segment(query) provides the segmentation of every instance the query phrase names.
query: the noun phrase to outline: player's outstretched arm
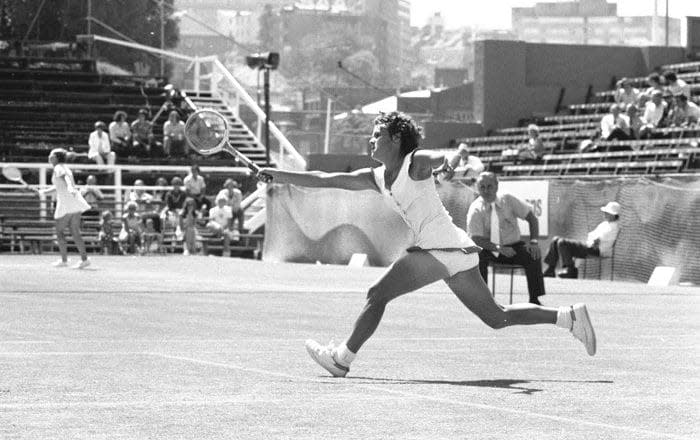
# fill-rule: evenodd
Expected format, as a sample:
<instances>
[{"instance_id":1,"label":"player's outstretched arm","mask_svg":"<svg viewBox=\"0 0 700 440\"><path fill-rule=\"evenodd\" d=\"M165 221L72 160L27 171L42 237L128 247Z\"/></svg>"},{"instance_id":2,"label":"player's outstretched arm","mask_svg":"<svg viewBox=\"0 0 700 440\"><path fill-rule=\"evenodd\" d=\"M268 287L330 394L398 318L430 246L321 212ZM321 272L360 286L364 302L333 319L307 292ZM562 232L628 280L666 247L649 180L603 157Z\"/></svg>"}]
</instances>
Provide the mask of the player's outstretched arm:
<instances>
[{"instance_id":1,"label":"player's outstretched arm","mask_svg":"<svg viewBox=\"0 0 700 440\"><path fill-rule=\"evenodd\" d=\"M329 173L318 171L307 171L303 172L287 171L271 168L262 168L258 174L270 176L273 183L286 184L284 183L307 187L323 187L336 188L355 191L368 190L378 190L371 169L367 168L348 173Z\"/></svg>"}]
</instances>

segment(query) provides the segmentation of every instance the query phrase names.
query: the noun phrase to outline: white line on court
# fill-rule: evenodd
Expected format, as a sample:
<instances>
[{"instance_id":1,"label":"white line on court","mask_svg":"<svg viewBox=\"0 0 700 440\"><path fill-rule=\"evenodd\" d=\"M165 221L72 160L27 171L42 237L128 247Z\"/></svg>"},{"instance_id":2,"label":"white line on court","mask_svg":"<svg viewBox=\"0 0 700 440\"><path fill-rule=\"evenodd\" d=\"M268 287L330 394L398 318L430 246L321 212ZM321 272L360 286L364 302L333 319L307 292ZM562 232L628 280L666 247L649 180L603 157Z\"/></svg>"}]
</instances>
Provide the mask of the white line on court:
<instances>
[{"instance_id":1,"label":"white line on court","mask_svg":"<svg viewBox=\"0 0 700 440\"><path fill-rule=\"evenodd\" d=\"M153 408L175 406L213 406L227 404L250 404L261 403L259 404L284 403L279 399L261 399L239 398L227 398L225 399L203 399L174 401L152 400L114 401L96 401L92 402L88 401L64 402L30 403L12 403L0 404L0 410L24 410L47 409L82 408L109 408L140 407Z\"/></svg>"},{"instance_id":2,"label":"white line on court","mask_svg":"<svg viewBox=\"0 0 700 440\"><path fill-rule=\"evenodd\" d=\"M361 384L356 386L360 388L403 396L421 400L428 400L433 402L475 408L490 411L496 411L530 417L540 418L560 422L570 423L646 435L683 440L694 440L688 437L625 426L595 422L516 409L491 405L468 402L430 396L385 388L377 386ZM182 356L174 356L162 353L150 352L151 355L164 358L229 369L252 372L270 376L282 377L299 381L316 382L310 378L254 368L242 367L238 365L204 360Z\"/></svg>"},{"instance_id":3,"label":"white line on court","mask_svg":"<svg viewBox=\"0 0 700 440\"><path fill-rule=\"evenodd\" d=\"M56 343L54 341L28 340L22 340L6 341L8 340L2 341L0 339L0 345L5 344L52 344Z\"/></svg>"}]
</instances>

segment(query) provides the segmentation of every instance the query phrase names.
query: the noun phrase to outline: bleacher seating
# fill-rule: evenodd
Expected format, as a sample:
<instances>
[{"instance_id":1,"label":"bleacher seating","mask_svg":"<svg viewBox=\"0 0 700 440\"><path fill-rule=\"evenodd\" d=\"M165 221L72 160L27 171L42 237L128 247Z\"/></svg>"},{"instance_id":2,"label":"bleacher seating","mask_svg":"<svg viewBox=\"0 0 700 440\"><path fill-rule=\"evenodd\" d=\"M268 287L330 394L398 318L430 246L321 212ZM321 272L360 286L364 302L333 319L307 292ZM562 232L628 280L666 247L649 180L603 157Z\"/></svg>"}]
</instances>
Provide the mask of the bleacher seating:
<instances>
[{"instance_id":1,"label":"bleacher seating","mask_svg":"<svg viewBox=\"0 0 700 440\"><path fill-rule=\"evenodd\" d=\"M538 124L546 150L541 163L518 164L517 156L509 155L507 151L527 143L527 126L501 128L488 136L465 138L458 141L470 143L470 154L478 155L488 170L511 176L549 176L593 174L597 175L679 173L696 173L700 164L696 157L700 140L700 124L690 127L665 127L657 130L658 139L631 141L606 141L594 140L602 117L608 110L614 95L614 89L594 93L592 102L569 105L564 113L536 118L530 121ZM692 97L696 101L700 101L700 62L663 66L663 70L674 69L680 78L690 85ZM592 138L596 147L595 152L579 154L580 142ZM646 77L631 78L636 87L645 87Z\"/></svg>"}]
</instances>

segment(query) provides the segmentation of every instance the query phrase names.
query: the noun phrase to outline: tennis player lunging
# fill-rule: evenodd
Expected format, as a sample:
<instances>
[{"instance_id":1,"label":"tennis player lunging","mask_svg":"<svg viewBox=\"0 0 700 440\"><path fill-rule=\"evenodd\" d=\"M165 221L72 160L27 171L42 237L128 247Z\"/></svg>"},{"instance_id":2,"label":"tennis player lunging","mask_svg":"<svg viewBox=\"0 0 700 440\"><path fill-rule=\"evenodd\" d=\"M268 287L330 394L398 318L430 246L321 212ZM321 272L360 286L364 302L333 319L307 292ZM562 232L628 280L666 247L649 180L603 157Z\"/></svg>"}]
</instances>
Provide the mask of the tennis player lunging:
<instances>
[{"instance_id":1,"label":"tennis player lunging","mask_svg":"<svg viewBox=\"0 0 700 440\"><path fill-rule=\"evenodd\" d=\"M87 256L85 244L80 233L81 213L91 208L76 188L72 172L65 164L68 152L61 148L56 148L50 152L48 160L53 166L52 186L40 191L42 193L56 192L56 205L54 216L56 223L56 233L61 259L52 265L59 267L64 267L68 265L67 248L67 242L64 230L68 227L79 252L82 260L72 267L79 269L83 269L91 263Z\"/></svg>"},{"instance_id":2,"label":"tennis player lunging","mask_svg":"<svg viewBox=\"0 0 700 440\"><path fill-rule=\"evenodd\" d=\"M356 321L350 337L343 344L323 346L312 340L306 340L307 351L316 362L336 377L344 377L359 350L375 331L389 302L397 297L442 279L464 305L490 327L497 329L513 325L552 324L568 329L584 344L589 355L595 355L596 339L585 305L581 304L557 309L526 303L503 306L496 303L481 276L478 267L480 250L463 230L454 225L436 190L432 173L446 164L444 154L418 149L420 130L407 115L395 112L376 117L371 140L372 157L384 165L374 169L363 169L349 173L293 172L267 168L260 170L260 179L309 187L330 187L356 191L367 190L380 192L390 207L400 215L411 230L415 238L414 246L390 266L384 275L369 289L365 305Z\"/></svg>"}]
</instances>

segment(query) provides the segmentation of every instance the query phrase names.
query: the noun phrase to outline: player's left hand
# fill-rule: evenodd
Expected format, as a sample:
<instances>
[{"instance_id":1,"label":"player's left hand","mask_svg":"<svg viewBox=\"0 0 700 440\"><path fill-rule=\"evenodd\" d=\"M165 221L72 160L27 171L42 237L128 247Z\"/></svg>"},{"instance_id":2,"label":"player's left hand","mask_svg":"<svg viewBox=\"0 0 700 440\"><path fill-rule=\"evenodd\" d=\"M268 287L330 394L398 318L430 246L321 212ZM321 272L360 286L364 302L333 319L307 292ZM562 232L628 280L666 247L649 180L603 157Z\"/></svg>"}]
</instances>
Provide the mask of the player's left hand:
<instances>
[{"instance_id":1,"label":"player's left hand","mask_svg":"<svg viewBox=\"0 0 700 440\"><path fill-rule=\"evenodd\" d=\"M541 256L541 252L539 247L538 244L534 243L529 243L525 246L529 254L534 260L538 260Z\"/></svg>"}]
</instances>

